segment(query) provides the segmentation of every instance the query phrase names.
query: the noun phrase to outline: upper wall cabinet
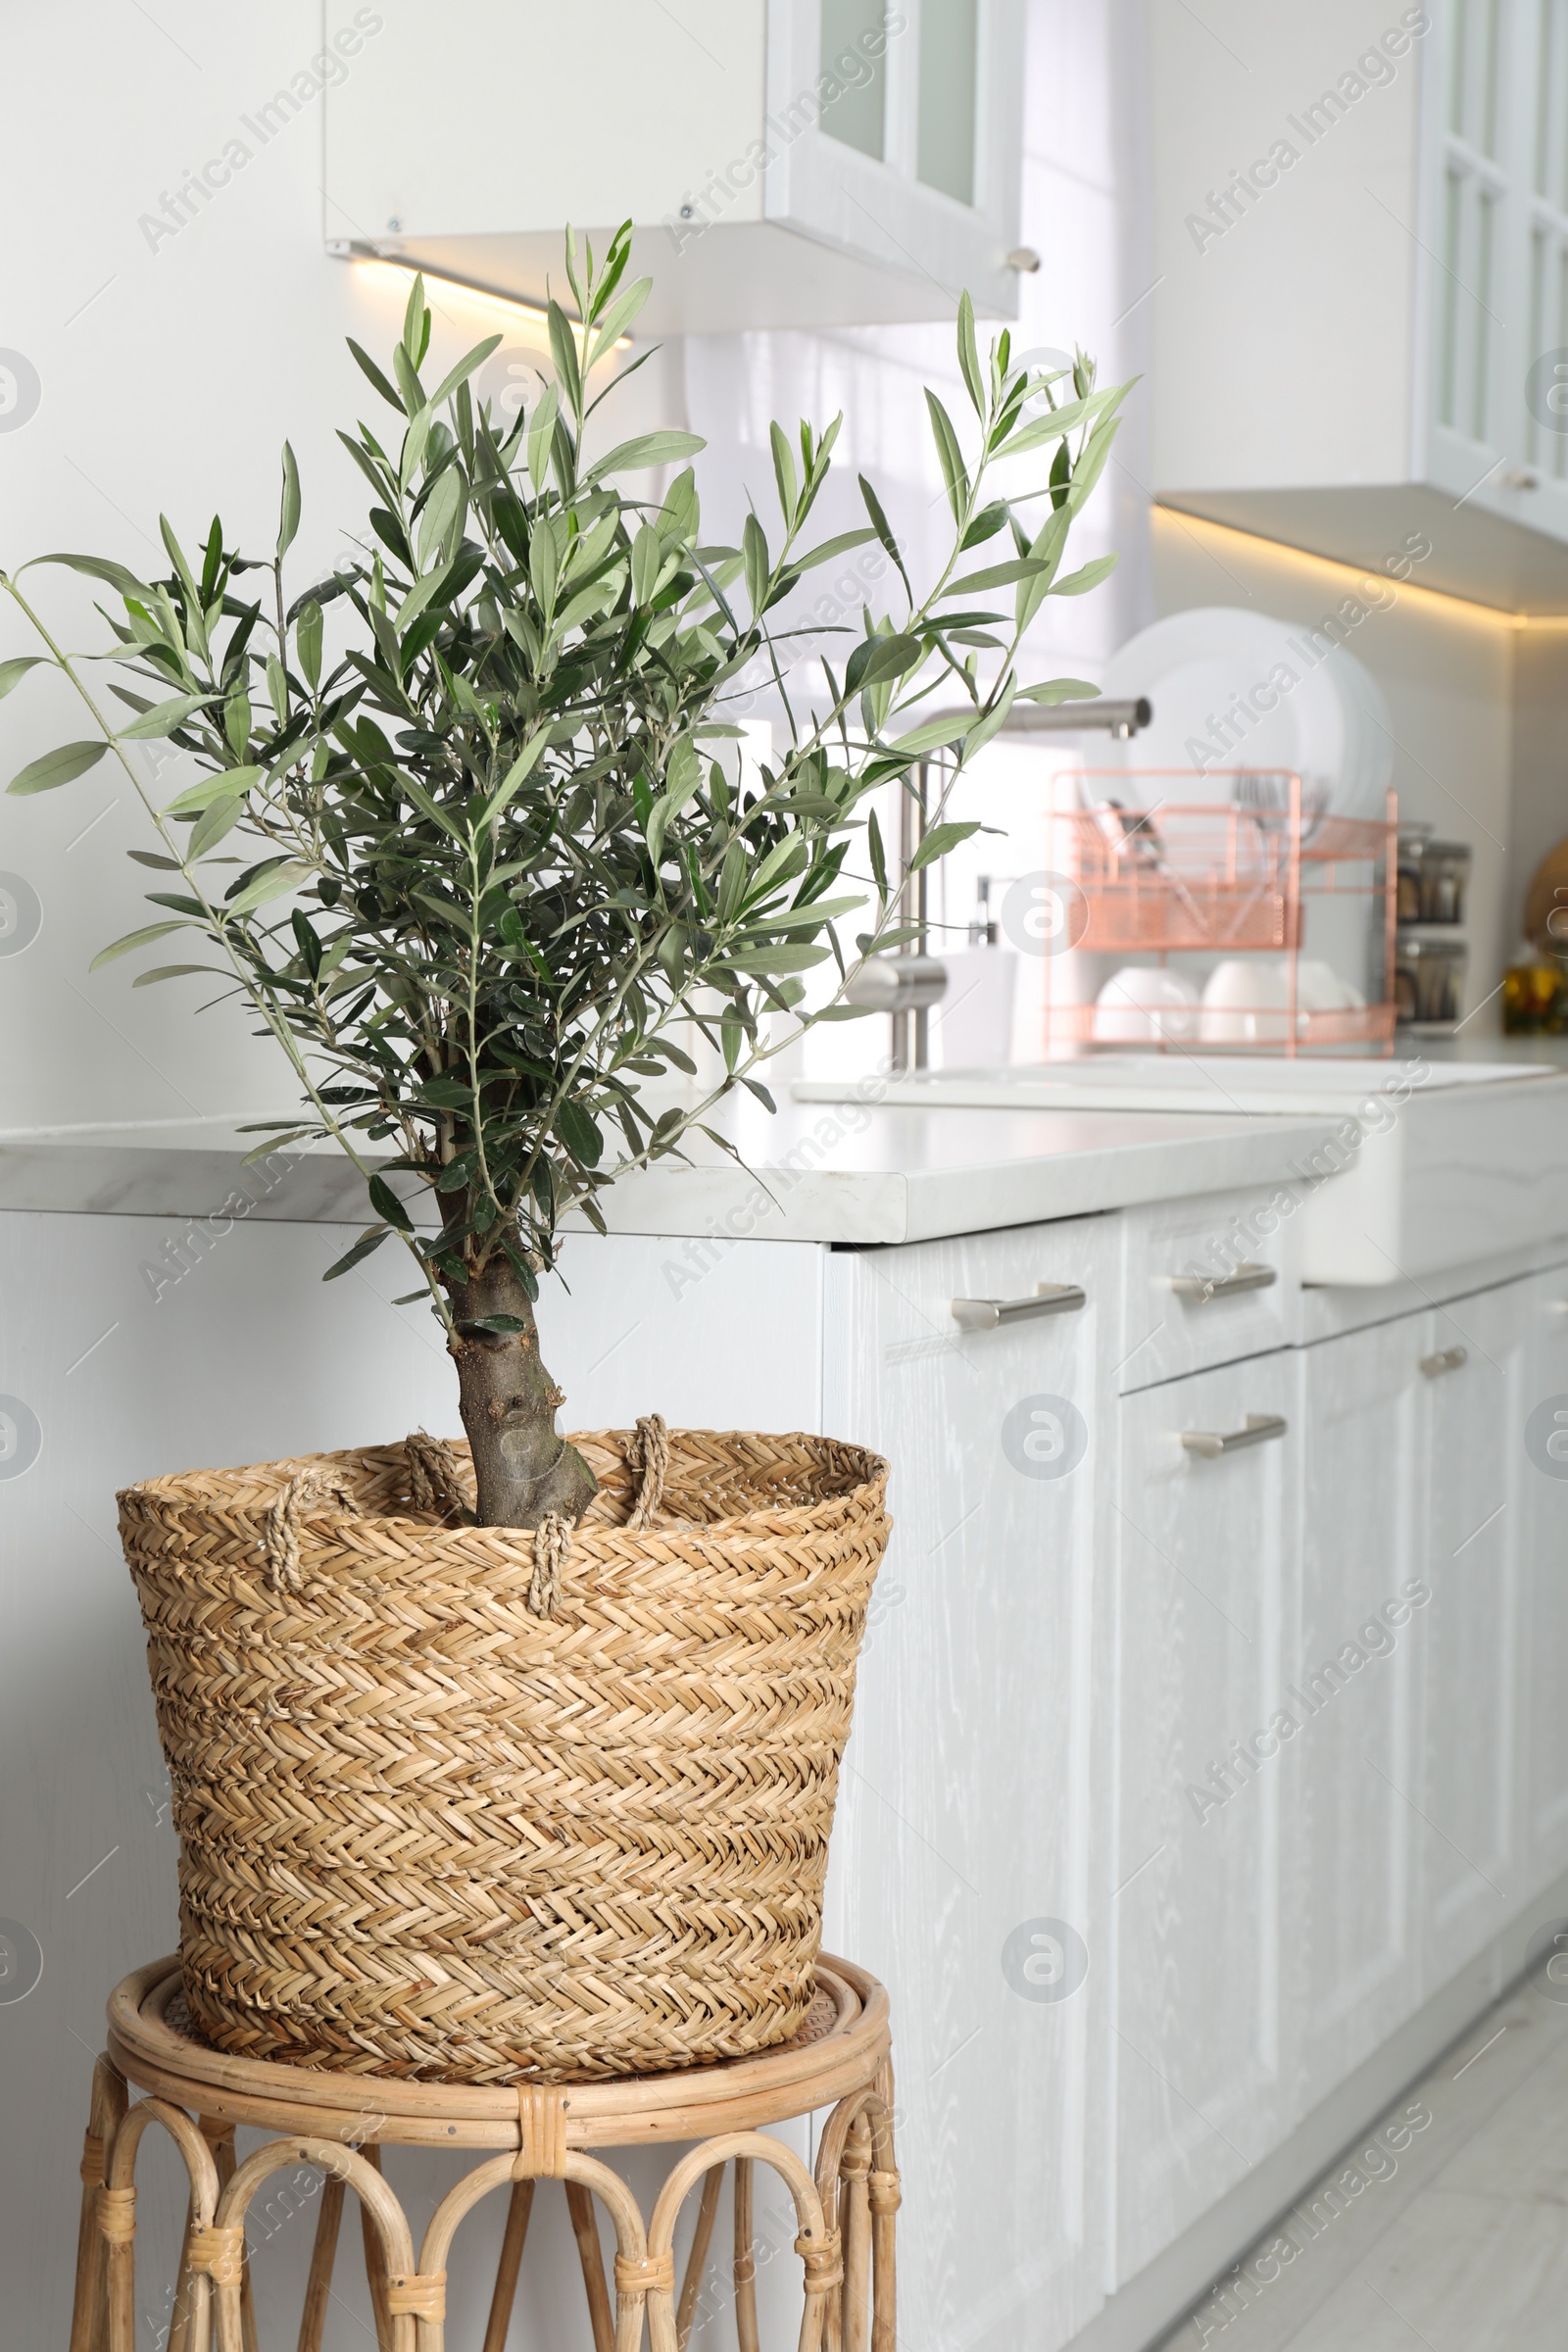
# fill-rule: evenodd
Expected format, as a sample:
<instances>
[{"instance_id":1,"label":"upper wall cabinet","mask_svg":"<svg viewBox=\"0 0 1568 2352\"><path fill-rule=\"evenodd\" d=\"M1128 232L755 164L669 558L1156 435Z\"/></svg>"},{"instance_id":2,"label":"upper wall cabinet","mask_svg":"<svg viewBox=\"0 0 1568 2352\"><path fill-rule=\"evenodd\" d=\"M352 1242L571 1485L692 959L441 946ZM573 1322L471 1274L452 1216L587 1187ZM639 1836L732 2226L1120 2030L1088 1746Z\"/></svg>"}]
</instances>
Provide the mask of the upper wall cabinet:
<instances>
[{"instance_id":1,"label":"upper wall cabinet","mask_svg":"<svg viewBox=\"0 0 1568 2352\"><path fill-rule=\"evenodd\" d=\"M1200 18L1175 0L1151 0L1156 226L1154 489L1165 503L1382 572L1417 532L1430 542L1420 580L1516 612L1568 610L1568 0L1320 0L1312 9L1258 8L1253 0L1213 0Z\"/></svg>"},{"instance_id":2,"label":"upper wall cabinet","mask_svg":"<svg viewBox=\"0 0 1568 2352\"><path fill-rule=\"evenodd\" d=\"M640 229L636 260L656 280L644 322L655 333L925 319L949 316L962 286L989 315L1015 313L1024 0L576 0L565 9L531 0L470 0L448 21L415 0L378 0L376 33L356 32L341 0L327 0L327 41L341 25L358 44L349 71L325 93L325 235L334 248L370 249L530 301L561 280L562 231L568 220L599 243L627 217Z\"/></svg>"}]
</instances>

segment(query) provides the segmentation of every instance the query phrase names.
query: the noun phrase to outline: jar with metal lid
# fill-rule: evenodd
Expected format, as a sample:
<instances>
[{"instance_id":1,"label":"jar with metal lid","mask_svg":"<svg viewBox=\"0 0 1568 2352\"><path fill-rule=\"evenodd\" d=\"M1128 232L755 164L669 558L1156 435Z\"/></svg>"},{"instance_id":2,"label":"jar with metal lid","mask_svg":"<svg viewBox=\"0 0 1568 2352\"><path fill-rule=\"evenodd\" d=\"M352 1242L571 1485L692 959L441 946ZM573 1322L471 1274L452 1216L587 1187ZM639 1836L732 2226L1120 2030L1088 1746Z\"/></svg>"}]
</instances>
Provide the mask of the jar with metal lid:
<instances>
[{"instance_id":1,"label":"jar with metal lid","mask_svg":"<svg viewBox=\"0 0 1568 2352\"><path fill-rule=\"evenodd\" d=\"M1461 1017L1468 950L1463 940L1402 937L1396 942L1395 963L1396 1019L1398 1025L1452 1025Z\"/></svg>"},{"instance_id":2,"label":"jar with metal lid","mask_svg":"<svg viewBox=\"0 0 1568 2352\"><path fill-rule=\"evenodd\" d=\"M1397 846L1396 894L1396 919L1401 924L1420 921L1422 853L1425 837L1430 830L1428 826L1400 827Z\"/></svg>"},{"instance_id":3,"label":"jar with metal lid","mask_svg":"<svg viewBox=\"0 0 1568 2352\"><path fill-rule=\"evenodd\" d=\"M1464 923L1472 851L1468 844L1428 840L1421 845L1419 866L1419 920L1424 924L1460 926Z\"/></svg>"}]
</instances>

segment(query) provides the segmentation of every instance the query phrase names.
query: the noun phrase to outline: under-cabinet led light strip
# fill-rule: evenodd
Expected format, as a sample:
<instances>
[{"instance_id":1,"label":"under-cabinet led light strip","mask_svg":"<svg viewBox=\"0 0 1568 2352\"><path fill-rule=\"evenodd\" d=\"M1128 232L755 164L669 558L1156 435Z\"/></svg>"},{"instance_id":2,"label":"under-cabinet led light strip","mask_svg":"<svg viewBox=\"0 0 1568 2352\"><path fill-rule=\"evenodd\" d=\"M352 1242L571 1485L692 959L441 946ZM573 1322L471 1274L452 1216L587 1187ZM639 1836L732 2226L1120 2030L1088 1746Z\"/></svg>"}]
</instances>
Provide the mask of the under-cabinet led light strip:
<instances>
[{"instance_id":1,"label":"under-cabinet led light strip","mask_svg":"<svg viewBox=\"0 0 1568 2352\"><path fill-rule=\"evenodd\" d=\"M385 249L363 240L341 240L328 244L328 251L361 267L393 269L409 276L420 275L432 286L447 287L469 298L484 301L520 317L540 331L548 331L548 312L544 306L485 284L428 265L413 257ZM618 351L633 348L630 334L622 334L612 347ZM583 322L568 312L566 316L581 341Z\"/></svg>"},{"instance_id":2,"label":"under-cabinet led light strip","mask_svg":"<svg viewBox=\"0 0 1568 2352\"><path fill-rule=\"evenodd\" d=\"M1514 612L1412 580L1379 572L1371 565L1357 565L1259 532L1245 530L1156 499L1153 514L1168 525L1197 533L1215 533L1254 551L1262 550L1302 566L1316 566L1338 571L1354 580L1370 578L1390 587L1397 597L1411 596L1446 609L1451 613L1473 616L1515 631L1568 627L1568 614L1535 614Z\"/></svg>"}]
</instances>

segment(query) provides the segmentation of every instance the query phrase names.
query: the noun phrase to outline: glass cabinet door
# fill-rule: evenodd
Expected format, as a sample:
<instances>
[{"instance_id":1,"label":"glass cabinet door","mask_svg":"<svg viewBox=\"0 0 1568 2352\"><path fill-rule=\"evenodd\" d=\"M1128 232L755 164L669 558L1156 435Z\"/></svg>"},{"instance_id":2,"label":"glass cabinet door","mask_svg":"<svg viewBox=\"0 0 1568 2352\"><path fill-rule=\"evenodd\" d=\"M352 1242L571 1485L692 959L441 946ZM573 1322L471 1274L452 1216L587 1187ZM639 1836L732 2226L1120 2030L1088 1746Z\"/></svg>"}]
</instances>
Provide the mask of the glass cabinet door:
<instances>
[{"instance_id":1,"label":"glass cabinet door","mask_svg":"<svg viewBox=\"0 0 1568 2352\"><path fill-rule=\"evenodd\" d=\"M820 0L819 67L824 88L832 86L839 92L823 105L819 125L827 135L879 162L885 159L887 122L885 43L887 11L882 0Z\"/></svg>"},{"instance_id":2,"label":"glass cabinet door","mask_svg":"<svg viewBox=\"0 0 1568 2352\"><path fill-rule=\"evenodd\" d=\"M978 0L923 0L919 22L916 174L920 182L968 207L974 203L978 41Z\"/></svg>"},{"instance_id":3,"label":"glass cabinet door","mask_svg":"<svg viewBox=\"0 0 1568 2352\"><path fill-rule=\"evenodd\" d=\"M926 186L968 208L976 203L981 0L913 0L909 9L890 9L880 0L818 0L820 68L824 98L819 126L825 134L879 162L889 162ZM907 85L912 66L913 105L899 112L912 118L913 153L900 123L889 136L888 79Z\"/></svg>"},{"instance_id":4,"label":"glass cabinet door","mask_svg":"<svg viewBox=\"0 0 1568 2352\"><path fill-rule=\"evenodd\" d=\"M981 315L1009 317L1016 313L1016 276L1004 258L1017 248L1025 0L768 0L765 213L842 250L870 254L892 271L932 286L934 318L952 308L966 285Z\"/></svg>"}]
</instances>

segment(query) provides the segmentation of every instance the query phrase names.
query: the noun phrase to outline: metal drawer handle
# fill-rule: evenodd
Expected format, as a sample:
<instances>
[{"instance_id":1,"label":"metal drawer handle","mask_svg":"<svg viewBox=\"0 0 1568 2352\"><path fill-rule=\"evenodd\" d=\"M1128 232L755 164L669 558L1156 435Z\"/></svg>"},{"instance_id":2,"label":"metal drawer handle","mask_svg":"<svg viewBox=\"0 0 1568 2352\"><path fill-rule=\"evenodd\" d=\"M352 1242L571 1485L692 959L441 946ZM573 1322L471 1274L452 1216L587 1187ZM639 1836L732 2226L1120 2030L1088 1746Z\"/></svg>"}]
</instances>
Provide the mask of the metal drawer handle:
<instances>
[{"instance_id":1,"label":"metal drawer handle","mask_svg":"<svg viewBox=\"0 0 1568 2352\"><path fill-rule=\"evenodd\" d=\"M1038 1316L1076 1311L1086 1306L1086 1292L1079 1286L1069 1284L1040 1283L1034 1293L1015 1299L976 1298L953 1298L950 1311L959 1326L967 1330L986 1330Z\"/></svg>"},{"instance_id":2,"label":"metal drawer handle","mask_svg":"<svg viewBox=\"0 0 1568 2352\"><path fill-rule=\"evenodd\" d=\"M1211 1279L1196 1274L1184 1274L1169 1278L1169 1287L1180 1297L1200 1302L1245 1292L1273 1286L1278 1280L1277 1270L1274 1266L1245 1260L1228 1275Z\"/></svg>"},{"instance_id":3,"label":"metal drawer handle","mask_svg":"<svg viewBox=\"0 0 1568 2352\"><path fill-rule=\"evenodd\" d=\"M1467 1362L1468 1350L1464 1346L1455 1346L1446 1349L1441 1350L1419 1359L1419 1370L1429 1378L1437 1378L1447 1372L1459 1369Z\"/></svg>"},{"instance_id":4,"label":"metal drawer handle","mask_svg":"<svg viewBox=\"0 0 1568 2352\"><path fill-rule=\"evenodd\" d=\"M1275 1415L1247 1414L1242 1430L1226 1433L1181 1432L1181 1443L1186 1449L1206 1458L1213 1458L1250 1446L1281 1438L1287 1434L1288 1424L1284 1417Z\"/></svg>"}]
</instances>

